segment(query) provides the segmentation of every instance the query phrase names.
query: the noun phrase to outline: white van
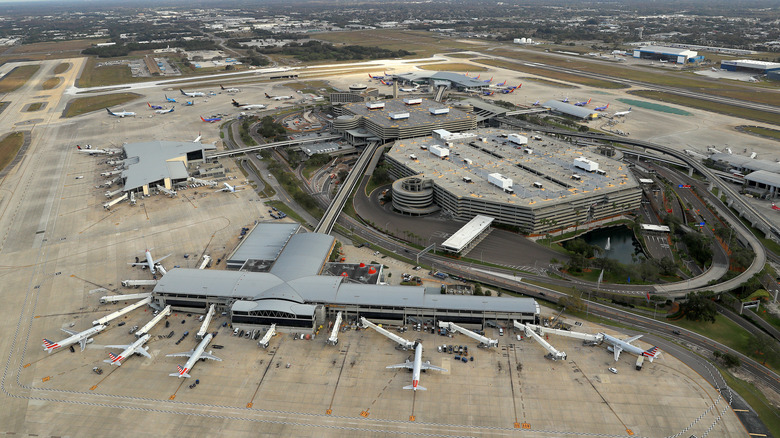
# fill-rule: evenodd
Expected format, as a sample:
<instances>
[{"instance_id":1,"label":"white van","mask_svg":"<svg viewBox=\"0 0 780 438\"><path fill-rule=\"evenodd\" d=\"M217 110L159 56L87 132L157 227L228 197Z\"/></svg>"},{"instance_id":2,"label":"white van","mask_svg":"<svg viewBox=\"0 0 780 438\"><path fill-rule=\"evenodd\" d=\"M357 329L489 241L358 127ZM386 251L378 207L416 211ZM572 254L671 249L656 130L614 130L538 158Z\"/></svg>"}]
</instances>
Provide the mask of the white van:
<instances>
[{"instance_id":1,"label":"white van","mask_svg":"<svg viewBox=\"0 0 780 438\"><path fill-rule=\"evenodd\" d=\"M504 334L504 330L501 326L499 329L499 336L503 336Z\"/></svg>"}]
</instances>

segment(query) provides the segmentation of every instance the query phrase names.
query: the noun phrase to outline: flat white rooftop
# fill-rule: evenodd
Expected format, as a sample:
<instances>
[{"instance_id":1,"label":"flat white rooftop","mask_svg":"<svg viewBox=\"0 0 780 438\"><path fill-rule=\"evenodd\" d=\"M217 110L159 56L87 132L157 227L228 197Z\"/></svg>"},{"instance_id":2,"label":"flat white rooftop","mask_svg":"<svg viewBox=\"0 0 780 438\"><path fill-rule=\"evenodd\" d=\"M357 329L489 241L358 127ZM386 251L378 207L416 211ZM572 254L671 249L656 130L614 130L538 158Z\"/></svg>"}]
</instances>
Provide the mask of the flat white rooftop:
<instances>
[{"instance_id":1,"label":"flat white rooftop","mask_svg":"<svg viewBox=\"0 0 780 438\"><path fill-rule=\"evenodd\" d=\"M470 243L483 232L487 229L494 220L492 217L481 215L477 215L446 240L442 245L446 250L454 252L460 252Z\"/></svg>"}]
</instances>

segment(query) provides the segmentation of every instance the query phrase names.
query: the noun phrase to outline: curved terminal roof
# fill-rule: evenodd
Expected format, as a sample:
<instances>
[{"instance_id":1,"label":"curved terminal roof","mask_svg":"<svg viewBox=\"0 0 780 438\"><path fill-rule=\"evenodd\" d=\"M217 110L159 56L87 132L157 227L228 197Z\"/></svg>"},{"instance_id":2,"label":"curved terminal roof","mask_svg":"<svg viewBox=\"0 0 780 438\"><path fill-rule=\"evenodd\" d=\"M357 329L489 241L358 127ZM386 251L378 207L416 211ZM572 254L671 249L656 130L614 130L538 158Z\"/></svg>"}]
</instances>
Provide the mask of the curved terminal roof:
<instances>
[{"instance_id":1,"label":"curved terminal roof","mask_svg":"<svg viewBox=\"0 0 780 438\"><path fill-rule=\"evenodd\" d=\"M269 272L284 280L289 280L318 274L327 260L332 250L335 241L334 237L326 234L314 233L305 233L292 236Z\"/></svg>"}]
</instances>

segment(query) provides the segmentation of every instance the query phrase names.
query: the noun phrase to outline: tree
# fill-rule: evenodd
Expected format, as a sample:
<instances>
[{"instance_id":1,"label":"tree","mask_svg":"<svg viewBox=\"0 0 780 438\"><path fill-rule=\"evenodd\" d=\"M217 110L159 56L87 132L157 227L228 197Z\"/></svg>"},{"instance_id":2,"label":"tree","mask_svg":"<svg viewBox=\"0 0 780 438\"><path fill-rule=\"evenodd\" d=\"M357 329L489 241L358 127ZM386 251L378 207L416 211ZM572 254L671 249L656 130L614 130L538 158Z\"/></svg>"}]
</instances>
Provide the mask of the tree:
<instances>
[{"instance_id":1,"label":"tree","mask_svg":"<svg viewBox=\"0 0 780 438\"><path fill-rule=\"evenodd\" d=\"M483 293L482 287L481 284L477 283L476 283L474 287L474 295L482 295Z\"/></svg>"},{"instance_id":2,"label":"tree","mask_svg":"<svg viewBox=\"0 0 780 438\"><path fill-rule=\"evenodd\" d=\"M683 305L683 309L686 319L694 321L700 321L714 323L717 312L716 305L709 297L702 294L689 293L687 297L688 301Z\"/></svg>"},{"instance_id":3,"label":"tree","mask_svg":"<svg viewBox=\"0 0 780 438\"><path fill-rule=\"evenodd\" d=\"M751 354L757 357L765 365L767 361L772 359L777 353L775 350L775 343L772 338L762 333L752 336L748 341L748 346L752 353Z\"/></svg>"},{"instance_id":4,"label":"tree","mask_svg":"<svg viewBox=\"0 0 780 438\"><path fill-rule=\"evenodd\" d=\"M724 364L727 368L731 368L738 367L740 366L741 362L737 356L730 353L726 353L722 355L722 357Z\"/></svg>"},{"instance_id":5,"label":"tree","mask_svg":"<svg viewBox=\"0 0 780 438\"><path fill-rule=\"evenodd\" d=\"M657 261L658 267L663 275L674 275L677 269L677 265L673 259L665 255L662 259Z\"/></svg>"},{"instance_id":6,"label":"tree","mask_svg":"<svg viewBox=\"0 0 780 438\"><path fill-rule=\"evenodd\" d=\"M568 310L574 312L579 312L584 311L586 307L585 304L581 298L573 296L566 296L558 299L558 304L562 305Z\"/></svg>"}]
</instances>

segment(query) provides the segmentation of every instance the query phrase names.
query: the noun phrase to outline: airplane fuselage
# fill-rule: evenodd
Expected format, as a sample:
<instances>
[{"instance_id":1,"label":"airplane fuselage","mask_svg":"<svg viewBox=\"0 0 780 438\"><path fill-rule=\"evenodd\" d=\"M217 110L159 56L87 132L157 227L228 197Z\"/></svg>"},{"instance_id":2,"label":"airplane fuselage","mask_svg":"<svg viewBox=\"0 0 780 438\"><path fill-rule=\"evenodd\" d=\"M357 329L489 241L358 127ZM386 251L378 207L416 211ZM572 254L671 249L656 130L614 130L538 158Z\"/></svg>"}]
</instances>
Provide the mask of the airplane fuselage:
<instances>
[{"instance_id":1,"label":"airplane fuselage","mask_svg":"<svg viewBox=\"0 0 780 438\"><path fill-rule=\"evenodd\" d=\"M413 367L413 377L412 388L415 392L418 388L420 379L422 360L423 347L421 343L418 343L415 348L415 355Z\"/></svg>"},{"instance_id":2,"label":"airplane fuselage","mask_svg":"<svg viewBox=\"0 0 780 438\"><path fill-rule=\"evenodd\" d=\"M602 333L604 341L611 345L613 349L616 347L624 351L637 356L644 356L649 358L652 363L654 355L647 354L647 352L639 347L631 344L630 343L609 335Z\"/></svg>"},{"instance_id":3,"label":"airplane fuselage","mask_svg":"<svg viewBox=\"0 0 780 438\"><path fill-rule=\"evenodd\" d=\"M147 334L140 338L136 341L114 358L106 361L113 365L121 366L123 360L129 357L140 349L142 349L144 344L150 339L151 335Z\"/></svg>"},{"instance_id":4,"label":"airplane fuselage","mask_svg":"<svg viewBox=\"0 0 780 438\"><path fill-rule=\"evenodd\" d=\"M212 333L208 333L198 345L195 349L191 357L187 361L178 374L178 378L182 378L189 377L189 372L201 356L213 337Z\"/></svg>"},{"instance_id":5,"label":"airplane fuselage","mask_svg":"<svg viewBox=\"0 0 780 438\"><path fill-rule=\"evenodd\" d=\"M149 250L146 250L145 253L146 261L151 273L155 275L156 271L154 264L154 261L151 254Z\"/></svg>"},{"instance_id":6,"label":"airplane fuselage","mask_svg":"<svg viewBox=\"0 0 780 438\"><path fill-rule=\"evenodd\" d=\"M67 347L82 341L83 339L87 339L91 336L98 333L107 327L104 325L98 325L73 335L56 343L51 343L44 339L43 350L49 353L60 348Z\"/></svg>"}]
</instances>

